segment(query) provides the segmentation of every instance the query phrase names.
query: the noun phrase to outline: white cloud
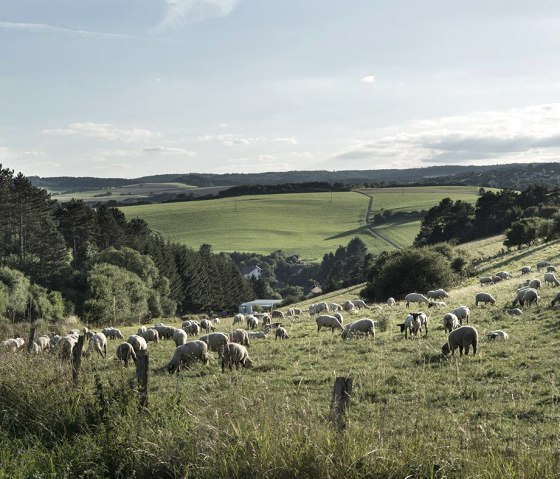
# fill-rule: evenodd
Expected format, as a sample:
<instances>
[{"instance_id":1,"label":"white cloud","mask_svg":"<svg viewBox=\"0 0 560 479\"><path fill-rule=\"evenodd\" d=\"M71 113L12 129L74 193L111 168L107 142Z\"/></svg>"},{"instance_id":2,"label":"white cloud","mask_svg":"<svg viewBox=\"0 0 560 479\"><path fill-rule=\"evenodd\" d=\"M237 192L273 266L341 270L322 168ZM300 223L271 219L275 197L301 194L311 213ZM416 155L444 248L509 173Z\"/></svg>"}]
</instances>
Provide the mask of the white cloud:
<instances>
[{"instance_id":1,"label":"white cloud","mask_svg":"<svg viewBox=\"0 0 560 479\"><path fill-rule=\"evenodd\" d=\"M159 137L160 135L144 128L118 128L111 124L107 123L98 123L86 122L84 123L74 123L63 129L44 129L41 133L52 136L84 136L103 140L129 142L144 141Z\"/></svg>"},{"instance_id":2,"label":"white cloud","mask_svg":"<svg viewBox=\"0 0 560 479\"><path fill-rule=\"evenodd\" d=\"M0 146L0 161L11 161L15 160L31 158L43 157L47 154L43 151L25 150L16 150L11 148Z\"/></svg>"},{"instance_id":3,"label":"white cloud","mask_svg":"<svg viewBox=\"0 0 560 479\"><path fill-rule=\"evenodd\" d=\"M472 164L538 161L551 161L560 159L560 134L557 129L560 122L560 103L539 105L500 111L474 112L470 114L417 121L405 129L388 129L379 133L372 139L359 141L334 157L339 160L362 161L368 160L375 161L376 167L397 167L397 165L422 165L468 163Z\"/></svg>"},{"instance_id":4,"label":"white cloud","mask_svg":"<svg viewBox=\"0 0 560 479\"><path fill-rule=\"evenodd\" d=\"M362 78L361 81L363 83L373 83L377 80L376 79L374 75L370 75Z\"/></svg>"},{"instance_id":5,"label":"white cloud","mask_svg":"<svg viewBox=\"0 0 560 479\"><path fill-rule=\"evenodd\" d=\"M162 20L152 29L152 33L162 33L170 30L184 27L209 18L219 18L224 17L230 14L238 4L239 0L165 0L166 6Z\"/></svg>"},{"instance_id":6,"label":"white cloud","mask_svg":"<svg viewBox=\"0 0 560 479\"><path fill-rule=\"evenodd\" d=\"M117 33L107 33L84 30L70 29L46 24L34 23L10 22L0 21L0 29L16 31L20 31L34 33L62 34L92 38L119 39L136 38L129 35Z\"/></svg>"},{"instance_id":7,"label":"white cloud","mask_svg":"<svg viewBox=\"0 0 560 479\"><path fill-rule=\"evenodd\" d=\"M293 145L297 144L297 140L296 138L292 136L293 137L281 137L273 138L272 141L273 143L284 144L289 144Z\"/></svg>"},{"instance_id":8,"label":"white cloud","mask_svg":"<svg viewBox=\"0 0 560 479\"><path fill-rule=\"evenodd\" d=\"M202 135L198 137L199 140L207 142L219 142L227 146L240 145L247 145L255 143L263 140L262 138L256 137L249 137L241 135L233 134L220 134L216 135Z\"/></svg>"},{"instance_id":9,"label":"white cloud","mask_svg":"<svg viewBox=\"0 0 560 479\"><path fill-rule=\"evenodd\" d=\"M182 148L161 146L153 146L147 147L141 149L142 153L153 154L178 154L193 157L197 156L197 152L196 152Z\"/></svg>"}]
</instances>

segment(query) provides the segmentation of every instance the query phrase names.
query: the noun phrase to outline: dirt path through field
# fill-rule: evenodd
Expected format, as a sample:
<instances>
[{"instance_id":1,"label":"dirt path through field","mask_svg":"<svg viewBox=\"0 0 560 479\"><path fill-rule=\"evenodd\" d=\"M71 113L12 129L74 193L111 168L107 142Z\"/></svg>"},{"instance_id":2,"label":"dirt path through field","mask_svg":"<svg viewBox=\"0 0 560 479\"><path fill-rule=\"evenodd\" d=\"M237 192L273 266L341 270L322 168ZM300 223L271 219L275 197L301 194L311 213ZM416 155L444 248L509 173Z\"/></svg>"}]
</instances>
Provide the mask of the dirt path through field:
<instances>
[{"instance_id":1,"label":"dirt path through field","mask_svg":"<svg viewBox=\"0 0 560 479\"><path fill-rule=\"evenodd\" d=\"M355 191L366 196L369 198L368 206L367 207L365 217L365 222L367 231L374 237L387 243L393 247L397 249L403 249L403 246L391 239L387 237L374 228L370 220L371 212L373 208L373 198L372 196L361 191Z\"/></svg>"}]
</instances>

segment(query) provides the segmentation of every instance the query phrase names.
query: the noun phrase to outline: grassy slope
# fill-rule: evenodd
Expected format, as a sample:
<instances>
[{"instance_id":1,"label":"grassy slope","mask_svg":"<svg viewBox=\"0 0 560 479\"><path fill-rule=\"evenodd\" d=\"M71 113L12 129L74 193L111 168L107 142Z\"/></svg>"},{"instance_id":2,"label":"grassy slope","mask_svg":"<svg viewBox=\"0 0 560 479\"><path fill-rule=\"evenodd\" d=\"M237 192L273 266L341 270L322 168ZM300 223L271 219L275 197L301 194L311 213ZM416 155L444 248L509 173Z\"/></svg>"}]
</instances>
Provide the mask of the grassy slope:
<instances>
[{"instance_id":1,"label":"grassy slope","mask_svg":"<svg viewBox=\"0 0 560 479\"><path fill-rule=\"evenodd\" d=\"M558 460L560 381L558 370L558 349L560 345L560 312L549 310L549 302L559 289L543 286L540 304L526 311L523 317L509 317L505 312L519 282L520 267L544 259L560 263L560 241L497 257L479 267L481 275L506 268L516 278L484 289L497 297L497 306L474 308L474 295L481 289L475 277L449 293L448 310L464 303L473 309L470 324L478 328L480 339L478 355L441 359L440 348L446 337L440 322L446 310L428 310L431 322L429 336L405 341L395 325L407 316L404 304L365 313L387 326L375 339L340 340L339 335L324 331L317 335L313 319L305 315L293 322L283 321L292 338L283 342L270 338L252 342L249 352L255 362L254 369L221 374L215 356L208 367L199 364L173 378L163 370L175 347L168 341L150 347L152 369L150 409L158 422L130 419L141 438L125 447L140 457L155 455L171 477L258 477L452 477L513 478L558 477L560 470ZM353 397L346 432L338 438L327 421L334 377L348 375L354 379ZM84 388L91 384L91 373L100 374L105 385L111 377L114 385L125 384L134 373L120 369L108 359L84 360ZM339 302L357 297L359 286L325 296L320 299ZM504 329L511 335L508 342L488 342L484 335L492 329ZM217 325L219 331L231 331L231 318ZM46 454L39 443L33 445L35 457ZM57 395L57 382L45 385ZM74 447L89 444L83 438ZM111 352L118 343L110 341ZM125 328L128 335L136 328ZM66 453L74 458L72 448Z\"/></svg>"},{"instance_id":2,"label":"grassy slope","mask_svg":"<svg viewBox=\"0 0 560 479\"><path fill-rule=\"evenodd\" d=\"M363 190L366 195L354 193L333 193L331 202L331 193L319 193L249 196L196 202L126 207L122 208L128 218L141 217L167 238L198 248L203 243L210 243L216 251L239 251L267 253L280 249L290 254L296 253L307 259L317 259L358 235L365 243L371 252L376 253L393 248L385 242L371 236L364 228L369 194L375 194L374 211L378 210L378 204L384 205L385 209L408 210L430 208L446 196L467 201L476 201L477 188L463 187L428 187L424 188L404 188L404 197L401 189L385 189ZM411 245L420 225L420 221L398 221L379 226L383 233L404 246Z\"/></svg>"}]
</instances>

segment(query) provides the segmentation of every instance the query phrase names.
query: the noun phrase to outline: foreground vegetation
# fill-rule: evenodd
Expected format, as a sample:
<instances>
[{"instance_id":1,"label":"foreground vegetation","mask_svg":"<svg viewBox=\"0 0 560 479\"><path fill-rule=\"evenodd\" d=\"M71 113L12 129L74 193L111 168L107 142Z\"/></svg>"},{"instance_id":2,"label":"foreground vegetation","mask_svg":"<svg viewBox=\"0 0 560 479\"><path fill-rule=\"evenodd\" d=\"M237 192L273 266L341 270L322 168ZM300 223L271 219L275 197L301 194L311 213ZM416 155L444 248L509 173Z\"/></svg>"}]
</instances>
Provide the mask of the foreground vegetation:
<instances>
[{"instance_id":1,"label":"foreground vegetation","mask_svg":"<svg viewBox=\"0 0 560 479\"><path fill-rule=\"evenodd\" d=\"M480 275L506 269L516 278L484 288L498 299L496 306L474 307L474 294L481 290L477 278L469 279L450 292L449 309L464 303L472 308L471 323L481 334L478 354L444 360L439 352L445 337L440 321L446 309L428 310L432 326L427 337L404 341L397 326L407 314L403 304L366 313L379 321L377 338L342 341L339 335L324 331L317 335L314 322L308 315L284 323L291 337L287 341L253 340L249 349L255 367L221 374L215 353L209 367L198 364L172 377L164 370L175 346L169 341L150 346L151 380L148 410L138 410L132 369L126 370L110 359L84 358L78 387L71 387L69 366L50 356L28 357L24 354L2 354L0 366L0 467L3 477L345 477L451 477L512 478L557 477L560 473L558 457L560 382L557 353L560 340L560 317L548 307L558 288L542 287L540 304L525 311L521 318L505 314L519 282L520 267L543 259L560 263L559 241L498 256L477 266ZM345 431L338 434L328 421L332 387L335 376L351 376L355 383ZM359 286L320 298L330 302L358 297ZM508 342L488 342L484 333L501 328L511 335ZM231 331L231 317L217 325L218 331ZM111 355L118 342L110 341ZM179 319L164 320L179 326ZM125 336L136 329L125 328Z\"/></svg>"}]
</instances>

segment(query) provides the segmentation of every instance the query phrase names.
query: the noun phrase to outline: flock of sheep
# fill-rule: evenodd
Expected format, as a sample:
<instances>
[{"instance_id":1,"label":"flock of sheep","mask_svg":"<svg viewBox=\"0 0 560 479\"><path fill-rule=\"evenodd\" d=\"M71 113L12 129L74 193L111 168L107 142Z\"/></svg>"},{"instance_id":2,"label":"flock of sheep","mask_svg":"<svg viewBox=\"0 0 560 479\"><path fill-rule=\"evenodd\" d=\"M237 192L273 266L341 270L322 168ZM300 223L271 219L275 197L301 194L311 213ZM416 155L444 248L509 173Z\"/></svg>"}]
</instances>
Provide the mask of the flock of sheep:
<instances>
[{"instance_id":1,"label":"flock of sheep","mask_svg":"<svg viewBox=\"0 0 560 479\"><path fill-rule=\"evenodd\" d=\"M273 331L277 340L289 339L288 331L281 323L272 320L297 319L306 313L315 319L318 334L322 328L340 332L342 339L349 339L358 335L375 338L375 325L377 321L369 318L362 318L345 325L343 315L359 313L363 309L380 312L381 306L369 306L362 300L345 301L341 304L321 302L310 305L307 311L292 307L285 312L275 310L268 313L238 314L233 317L231 333L217 332L216 328L220 323L220 319L184 320L179 328L159 323L151 327L141 326L136 333L116 346L116 358L126 366L136 361L139 351L146 351L149 343L158 343L163 340L172 340L176 346L166 368L169 373L174 373L196 361L209 364L209 352L216 352L220 358L222 373L227 368L249 367L254 363L247 352L251 340L268 338ZM27 347L30 353L38 354L44 351L57 352L63 360L70 360L81 333L89 343L86 354L107 358L108 340L125 340L121 331L113 327L108 327L99 332L90 331L86 328L82 331L76 329L63 336L53 334L40 336ZM468 306L461 305L443 314L442 323L448 339L441 349L444 355L453 354L457 348L460 354L468 354L471 347L475 355L478 347L478 332L469 322L471 311ZM543 280L534 278L521 283L516 290L511 309L505 310L511 315L523 315L523 309L539 302L539 290L542 285L560 286L560 282L555 277L555 268L546 261L542 261L537 264L537 271L546 268ZM428 334L429 318L424 311L415 311L407 314L404 322L398 325L406 339ZM429 308L447 308L448 293L441 288L424 294L410 293L403 298L407 308L412 304L425 304ZM494 275L480 278L480 286L488 286L514 278L507 271L501 271ZM25 347L25 341L18 337L1 342L3 349L13 353ZM476 294L474 298L474 305L496 305L496 300L487 290ZM508 339L508 334L501 330L487 332L488 339ZM560 291L551 302L554 309L560 308ZM521 276L531 273L531 268L527 265L521 269ZM393 298L389 298L385 306L391 308L398 302ZM232 329L245 323L247 329ZM190 339L202 333L206 333L196 339Z\"/></svg>"}]
</instances>

